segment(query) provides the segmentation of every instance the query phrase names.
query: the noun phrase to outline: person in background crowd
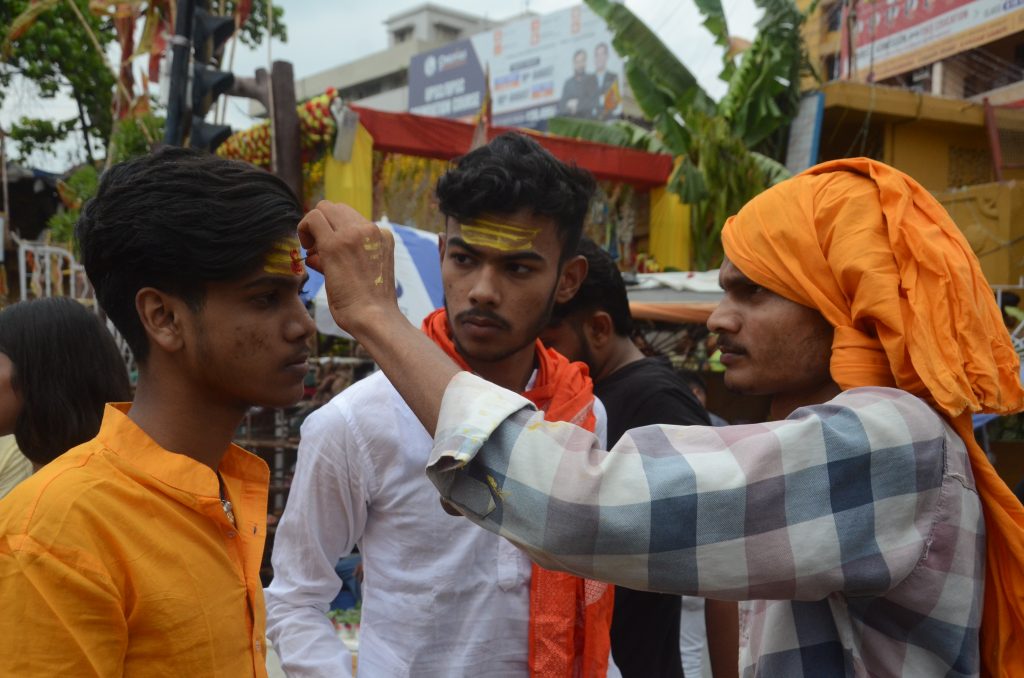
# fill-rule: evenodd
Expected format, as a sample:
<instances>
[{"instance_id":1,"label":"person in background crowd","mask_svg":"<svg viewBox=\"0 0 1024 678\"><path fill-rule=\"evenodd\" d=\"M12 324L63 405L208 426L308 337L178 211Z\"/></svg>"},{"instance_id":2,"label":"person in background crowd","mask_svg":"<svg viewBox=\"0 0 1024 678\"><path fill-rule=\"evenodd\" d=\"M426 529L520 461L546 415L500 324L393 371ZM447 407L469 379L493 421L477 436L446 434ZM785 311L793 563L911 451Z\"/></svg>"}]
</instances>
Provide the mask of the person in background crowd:
<instances>
[{"instance_id":1,"label":"person in background crowd","mask_svg":"<svg viewBox=\"0 0 1024 678\"><path fill-rule=\"evenodd\" d=\"M695 372L689 371L681 372L681 377L686 383L691 392L706 410L707 405L707 385L704 379L700 375ZM727 421L721 417L709 411L708 414L712 426L724 426L729 425Z\"/></svg>"},{"instance_id":2,"label":"person in background crowd","mask_svg":"<svg viewBox=\"0 0 1024 678\"><path fill-rule=\"evenodd\" d=\"M85 268L100 305L129 345L140 367L134 402L107 405L96 437L55 459L0 501L0 675L26 677L75 676L266 676L265 614L259 572L265 539L269 473L265 462L230 443L249 406L288 407L301 397L307 368L307 342L316 328L300 297L306 276L295 231L302 209L287 185L263 169L194 151L171 148L111 167L102 175L96 196L85 205L75 228Z\"/></svg>"},{"instance_id":3,"label":"person in background crowd","mask_svg":"<svg viewBox=\"0 0 1024 678\"><path fill-rule=\"evenodd\" d=\"M609 443L614 444L627 430L652 424L709 425L708 414L666 357L645 357L632 340L633 324L624 281L612 257L592 241L584 238L577 252L587 258L588 274L576 295L569 301L556 307L548 328L541 335L542 340L572 360L582 361L588 366L595 384L595 394L607 408L609 421ZM613 658L624 678L670 677L687 675L699 677L706 639L703 600L699 598L699 640L696 663L681 663L681 596L617 587L611 635ZM716 676L735 675L737 635L734 624L728 627L716 626L714 632L732 637L732 652L718 657Z\"/></svg>"},{"instance_id":4,"label":"person in background crowd","mask_svg":"<svg viewBox=\"0 0 1024 678\"><path fill-rule=\"evenodd\" d=\"M707 323L719 336L727 388L772 397L770 423L725 428L652 426L627 432L610 452L602 452L594 436L572 425L547 423L528 400L459 369L405 323L393 297L393 281L375 287L360 281L374 266L359 246L367 238L387 249L391 241L354 212L319 207L299 225L300 238L318 251L311 264L323 269L333 317L371 353L436 441L427 473L450 508L521 546L539 564L638 588L745 601L741 672L750 676L939 675L1024 676L1024 510L973 439L971 412L1014 413L1024 408L1018 361L992 293L966 239L932 195L911 178L877 161L860 158L825 162L761 193L725 224L720 282L726 295Z\"/></svg>"},{"instance_id":5,"label":"person in background crowd","mask_svg":"<svg viewBox=\"0 0 1024 678\"><path fill-rule=\"evenodd\" d=\"M0 435L13 434L16 445L12 448L28 459L32 467L38 469L66 451L94 437L100 427L105 403L131 401L131 390L125 362L111 334L95 314L76 301L68 298L54 297L16 303L0 311Z\"/></svg>"},{"instance_id":6,"label":"person in background crowd","mask_svg":"<svg viewBox=\"0 0 1024 678\"><path fill-rule=\"evenodd\" d=\"M325 615L340 586L334 565L358 543L365 564L358 664L361 676L524 678L528 676L604 677L608 658L612 588L606 585L536 568L511 544L446 515L423 471L432 440L382 372L354 384L309 417L303 425L297 467L273 552L274 578L267 590L268 633L289 676L345 676L352 661ZM555 303L570 299L586 274L586 260L574 255L594 184L589 174L563 164L525 135L506 134L460 158L438 182L436 193L447 224L440 251L445 307L428 316L419 335L469 370L523 394L557 420L572 420L594 430L598 424L591 384L582 365L572 364L537 341Z\"/></svg>"},{"instance_id":7,"label":"person in background crowd","mask_svg":"<svg viewBox=\"0 0 1024 678\"><path fill-rule=\"evenodd\" d=\"M0 436L0 499L7 495L15 486L34 472L32 462L23 455L17 445L14 434Z\"/></svg>"}]
</instances>

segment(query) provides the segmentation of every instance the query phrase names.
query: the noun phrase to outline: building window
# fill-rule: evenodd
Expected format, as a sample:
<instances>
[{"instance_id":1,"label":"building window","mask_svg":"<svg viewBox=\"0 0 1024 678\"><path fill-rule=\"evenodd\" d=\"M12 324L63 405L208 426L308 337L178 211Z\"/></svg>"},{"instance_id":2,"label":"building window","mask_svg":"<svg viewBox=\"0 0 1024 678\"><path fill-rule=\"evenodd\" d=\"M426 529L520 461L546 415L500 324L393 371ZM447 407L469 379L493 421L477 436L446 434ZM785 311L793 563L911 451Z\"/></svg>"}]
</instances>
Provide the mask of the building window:
<instances>
[{"instance_id":1,"label":"building window","mask_svg":"<svg viewBox=\"0 0 1024 678\"><path fill-rule=\"evenodd\" d=\"M414 30L412 26L406 26L393 31L394 43L401 43L411 39Z\"/></svg>"},{"instance_id":2,"label":"building window","mask_svg":"<svg viewBox=\"0 0 1024 678\"><path fill-rule=\"evenodd\" d=\"M822 12L824 19L826 32L834 32L840 30L842 13L842 4L837 2L829 4L822 8Z\"/></svg>"},{"instance_id":3,"label":"building window","mask_svg":"<svg viewBox=\"0 0 1024 678\"><path fill-rule=\"evenodd\" d=\"M440 40L446 42L450 42L456 40L461 36L461 30L455 27L439 23L434 25L436 37Z\"/></svg>"},{"instance_id":4,"label":"building window","mask_svg":"<svg viewBox=\"0 0 1024 678\"><path fill-rule=\"evenodd\" d=\"M822 77L827 81L835 80L840 77L839 70L839 62L838 55L834 53L826 55L823 59L823 68Z\"/></svg>"},{"instance_id":5,"label":"building window","mask_svg":"<svg viewBox=\"0 0 1024 678\"><path fill-rule=\"evenodd\" d=\"M987 183L994 180L991 155L988 149L980 148L966 148L951 146L948 151L949 157L947 182L949 187L959 187Z\"/></svg>"}]
</instances>

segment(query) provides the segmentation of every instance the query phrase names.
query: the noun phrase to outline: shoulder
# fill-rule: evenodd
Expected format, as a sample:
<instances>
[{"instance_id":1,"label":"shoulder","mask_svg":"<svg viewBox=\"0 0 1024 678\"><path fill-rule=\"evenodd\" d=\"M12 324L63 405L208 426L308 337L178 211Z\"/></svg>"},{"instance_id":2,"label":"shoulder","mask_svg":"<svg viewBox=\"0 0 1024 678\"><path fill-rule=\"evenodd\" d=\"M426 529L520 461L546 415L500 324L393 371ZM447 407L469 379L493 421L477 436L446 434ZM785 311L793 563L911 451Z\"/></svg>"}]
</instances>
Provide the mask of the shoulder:
<instances>
[{"instance_id":1,"label":"shoulder","mask_svg":"<svg viewBox=\"0 0 1024 678\"><path fill-rule=\"evenodd\" d=\"M386 416L396 408L408 410L403 400L383 372L378 371L349 386L307 417L302 427L303 436L321 433L329 433L342 426L359 428L377 421Z\"/></svg>"},{"instance_id":2,"label":"shoulder","mask_svg":"<svg viewBox=\"0 0 1024 678\"><path fill-rule=\"evenodd\" d=\"M793 412L782 424L814 420L821 431L825 448L839 452L845 456L901 449L920 463L945 456L947 441L956 436L943 418L923 400L907 392L898 389L881 387L864 387L845 391L826 403L801 408ZM942 463L937 466L941 471Z\"/></svg>"},{"instance_id":3,"label":"shoulder","mask_svg":"<svg viewBox=\"0 0 1024 678\"><path fill-rule=\"evenodd\" d=\"M917 438L919 433L931 436L944 434L946 423L940 414L923 400L905 391L894 388L872 386L851 389L841 393L827 403L797 410L791 417L796 416L803 410L814 411L819 417L832 418L842 414L854 415L863 425L882 428L907 427L908 433Z\"/></svg>"},{"instance_id":4,"label":"shoulder","mask_svg":"<svg viewBox=\"0 0 1024 678\"><path fill-rule=\"evenodd\" d=\"M110 506L117 501L117 497L131 494L131 485L136 484L114 467L102 454L98 444L87 443L62 455L19 484L0 504L0 532L7 534L33 534L45 541L47 535L54 536L62 532L72 534L103 518L104 505Z\"/></svg>"},{"instance_id":5,"label":"shoulder","mask_svg":"<svg viewBox=\"0 0 1024 678\"><path fill-rule=\"evenodd\" d=\"M597 393L603 398L610 409L626 407L631 411L650 411L650 415L643 420L656 423L705 425L709 423L704 409L680 377L666 361L653 358L646 358L624 367L613 375L609 382L600 384Z\"/></svg>"},{"instance_id":6,"label":"shoulder","mask_svg":"<svg viewBox=\"0 0 1024 678\"><path fill-rule=\"evenodd\" d=\"M422 426L383 372L376 372L350 386L306 418L301 427L300 454L306 450L318 450L322 454L335 458L339 454L374 457L394 448L404 440L412 439L417 431L427 436Z\"/></svg>"}]
</instances>

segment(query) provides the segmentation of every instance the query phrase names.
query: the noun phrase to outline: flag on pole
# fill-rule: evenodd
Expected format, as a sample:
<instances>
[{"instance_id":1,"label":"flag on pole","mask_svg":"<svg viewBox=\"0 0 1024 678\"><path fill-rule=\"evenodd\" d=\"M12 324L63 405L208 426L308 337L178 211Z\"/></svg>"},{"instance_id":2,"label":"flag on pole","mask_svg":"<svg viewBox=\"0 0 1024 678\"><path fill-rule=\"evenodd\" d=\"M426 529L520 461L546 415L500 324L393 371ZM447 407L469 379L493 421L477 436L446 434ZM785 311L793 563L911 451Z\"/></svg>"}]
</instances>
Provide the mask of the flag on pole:
<instances>
[{"instance_id":1,"label":"flag on pole","mask_svg":"<svg viewBox=\"0 0 1024 678\"><path fill-rule=\"evenodd\" d=\"M469 150L471 151L486 145L488 141L488 133L491 126L491 89L489 73L489 62L485 67L485 75L484 73L485 87L483 101L477 116L477 120Z\"/></svg>"}]
</instances>

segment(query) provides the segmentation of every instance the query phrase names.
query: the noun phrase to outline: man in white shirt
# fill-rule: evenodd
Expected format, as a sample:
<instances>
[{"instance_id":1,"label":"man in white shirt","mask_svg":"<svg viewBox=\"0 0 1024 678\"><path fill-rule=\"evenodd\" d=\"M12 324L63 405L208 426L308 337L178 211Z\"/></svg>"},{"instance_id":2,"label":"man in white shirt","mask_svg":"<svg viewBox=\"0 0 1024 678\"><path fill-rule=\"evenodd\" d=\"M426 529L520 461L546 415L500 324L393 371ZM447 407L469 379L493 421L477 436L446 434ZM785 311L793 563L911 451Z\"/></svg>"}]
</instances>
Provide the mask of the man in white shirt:
<instances>
[{"instance_id":1,"label":"man in white shirt","mask_svg":"<svg viewBox=\"0 0 1024 678\"><path fill-rule=\"evenodd\" d=\"M608 586L558 573L538 572L528 558L505 540L445 514L424 472L433 440L382 372L354 384L308 418L302 429L298 462L286 510L276 534L273 556L275 578L267 590L268 634L289 676L347 676L352 660L324 613L341 586L333 566L357 544L364 558L363 606L358 664L360 675L375 677L478 676L520 678L545 670L546 675L605 676L612 595ZM592 410L598 409L585 368L543 347L536 339L555 303L570 299L586 274L586 261L575 253L594 183L588 173L561 163L526 136L509 133L462 157L438 183L437 194L447 227L440 248L446 306L426 319L423 330L465 369L530 398L553 419L569 420L603 433Z\"/></svg>"}]
</instances>

